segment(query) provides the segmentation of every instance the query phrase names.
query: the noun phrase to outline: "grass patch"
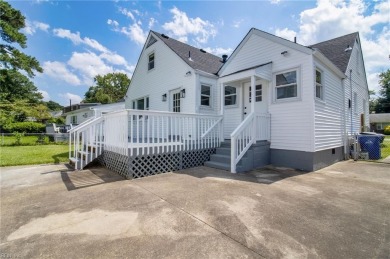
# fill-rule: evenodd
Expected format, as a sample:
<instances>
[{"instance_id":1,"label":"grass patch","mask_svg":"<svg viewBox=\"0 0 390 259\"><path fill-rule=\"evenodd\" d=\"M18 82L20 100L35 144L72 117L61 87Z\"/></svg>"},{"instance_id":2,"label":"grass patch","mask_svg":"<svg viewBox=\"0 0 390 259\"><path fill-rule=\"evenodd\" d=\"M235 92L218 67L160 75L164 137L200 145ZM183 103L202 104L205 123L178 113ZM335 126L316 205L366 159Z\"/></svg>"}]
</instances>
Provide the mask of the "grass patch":
<instances>
[{"instance_id":1,"label":"grass patch","mask_svg":"<svg viewBox=\"0 0 390 259\"><path fill-rule=\"evenodd\" d=\"M385 138L383 142L382 144L381 142L381 158L383 159L389 156L390 156L390 136L385 136Z\"/></svg>"},{"instance_id":2,"label":"grass patch","mask_svg":"<svg viewBox=\"0 0 390 259\"><path fill-rule=\"evenodd\" d=\"M59 163L68 161L68 145L41 145L37 146L0 146L0 166L28 165L33 164Z\"/></svg>"},{"instance_id":3,"label":"grass patch","mask_svg":"<svg viewBox=\"0 0 390 259\"><path fill-rule=\"evenodd\" d=\"M39 135L33 135L31 136L25 136L21 137L20 146L38 145L43 144L45 145L50 144L54 144L54 143L50 141L49 136ZM16 137L14 136L2 136L1 139L1 146L11 146L15 145L16 141Z\"/></svg>"}]
</instances>

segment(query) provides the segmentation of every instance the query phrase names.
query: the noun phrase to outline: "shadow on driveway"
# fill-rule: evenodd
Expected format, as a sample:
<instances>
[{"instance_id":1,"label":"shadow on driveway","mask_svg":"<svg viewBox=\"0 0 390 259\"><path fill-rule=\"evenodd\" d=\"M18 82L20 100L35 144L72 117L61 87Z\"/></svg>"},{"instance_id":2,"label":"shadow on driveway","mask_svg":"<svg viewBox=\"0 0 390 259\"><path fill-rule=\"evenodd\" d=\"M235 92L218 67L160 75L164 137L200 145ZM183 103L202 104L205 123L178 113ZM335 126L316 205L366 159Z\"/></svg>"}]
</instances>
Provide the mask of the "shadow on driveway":
<instances>
[{"instance_id":1,"label":"shadow on driveway","mask_svg":"<svg viewBox=\"0 0 390 259\"><path fill-rule=\"evenodd\" d=\"M234 174L227 171L206 167L201 167L191 168L174 172L173 173L181 174L185 174L191 176L199 178L206 178L210 177L229 180L235 180L256 183L271 184L284 179L301 175L309 173L309 172L295 170L287 168L281 168L270 166L248 172Z\"/></svg>"},{"instance_id":2,"label":"shadow on driveway","mask_svg":"<svg viewBox=\"0 0 390 259\"><path fill-rule=\"evenodd\" d=\"M66 170L60 171L62 180L66 187L68 191L71 191L89 187L91 187L103 184L126 180L121 176L114 172L110 171L104 167L96 167L86 170L74 171Z\"/></svg>"}]
</instances>

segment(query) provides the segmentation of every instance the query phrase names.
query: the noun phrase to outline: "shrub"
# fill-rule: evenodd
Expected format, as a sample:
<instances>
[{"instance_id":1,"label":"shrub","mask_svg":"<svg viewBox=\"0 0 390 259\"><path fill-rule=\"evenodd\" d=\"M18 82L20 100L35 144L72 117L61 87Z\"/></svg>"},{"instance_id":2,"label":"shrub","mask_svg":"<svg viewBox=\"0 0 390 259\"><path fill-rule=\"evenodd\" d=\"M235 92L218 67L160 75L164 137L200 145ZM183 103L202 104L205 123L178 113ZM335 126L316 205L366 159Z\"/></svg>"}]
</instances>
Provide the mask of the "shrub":
<instances>
[{"instance_id":1,"label":"shrub","mask_svg":"<svg viewBox=\"0 0 390 259\"><path fill-rule=\"evenodd\" d=\"M23 136L24 138L25 133L23 132L24 133L17 132L13 132L14 137L15 135L15 140L14 145L21 145L21 140Z\"/></svg>"},{"instance_id":2,"label":"shrub","mask_svg":"<svg viewBox=\"0 0 390 259\"><path fill-rule=\"evenodd\" d=\"M34 133L41 133L45 132L45 125L41 123L33 122L15 122L17 123L12 123L8 124L3 127L7 132L15 132Z\"/></svg>"},{"instance_id":3,"label":"shrub","mask_svg":"<svg viewBox=\"0 0 390 259\"><path fill-rule=\"evenodd\" d=\"M385 126L384 133L386 135L390 135L390 125L386 127Z\"/></svg>"}]
</instances>

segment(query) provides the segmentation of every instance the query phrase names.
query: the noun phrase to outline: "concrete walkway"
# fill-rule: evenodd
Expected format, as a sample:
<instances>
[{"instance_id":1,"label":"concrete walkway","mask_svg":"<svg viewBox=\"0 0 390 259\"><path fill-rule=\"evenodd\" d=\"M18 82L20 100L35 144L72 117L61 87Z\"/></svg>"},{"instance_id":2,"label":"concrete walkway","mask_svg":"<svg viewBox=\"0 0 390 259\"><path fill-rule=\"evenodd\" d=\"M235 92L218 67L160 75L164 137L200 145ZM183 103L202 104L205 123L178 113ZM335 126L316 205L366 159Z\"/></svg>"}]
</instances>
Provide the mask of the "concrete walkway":
<instances>
[{"instance_id":1,"label":"concrete walkway","mask_svg":"<svg viewBox=\"0 0 390 259\"><path fill-rule=\"evenodd\" d=\"M319 171L305 174L297 171L272 168L234 175L224 171L201 167L128 181L102 167L73 173L64 165L50 165L1 168L1 195L0 254L14 258L222 258L390 258L390 165L349 161L337 164Z\"/></svg>"}]
</instances>

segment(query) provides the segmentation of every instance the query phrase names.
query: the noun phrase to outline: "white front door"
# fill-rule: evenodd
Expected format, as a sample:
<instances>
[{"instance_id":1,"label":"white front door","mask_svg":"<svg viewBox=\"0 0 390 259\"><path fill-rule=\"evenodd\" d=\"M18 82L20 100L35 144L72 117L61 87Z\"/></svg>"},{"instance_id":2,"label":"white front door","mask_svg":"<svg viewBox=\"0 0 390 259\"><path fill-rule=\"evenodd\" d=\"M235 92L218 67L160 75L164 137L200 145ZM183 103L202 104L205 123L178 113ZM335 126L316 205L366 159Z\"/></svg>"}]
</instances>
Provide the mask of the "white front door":
<instances>
[{"instance_id":1,"label":"white front door","mask_svg":"<svg viewBox=\"0 0 390 259\"><path fill-rule=\"evenodd\" d=\"M265 109L264 104L265 106L264 97L264 85L261 81L256 81L255 89L254 90L250 89L252 88L250 82L246 83L244 83L243 92L244 90L243 99L244 97L243 104L243 119L245 119L252 111L252 106L251 102L254 101L255 103L254 108L255 106L255 112L258 113L265 113L267 109Z\"/></svg>"}]
</instances>

